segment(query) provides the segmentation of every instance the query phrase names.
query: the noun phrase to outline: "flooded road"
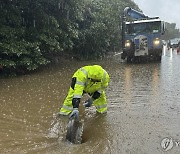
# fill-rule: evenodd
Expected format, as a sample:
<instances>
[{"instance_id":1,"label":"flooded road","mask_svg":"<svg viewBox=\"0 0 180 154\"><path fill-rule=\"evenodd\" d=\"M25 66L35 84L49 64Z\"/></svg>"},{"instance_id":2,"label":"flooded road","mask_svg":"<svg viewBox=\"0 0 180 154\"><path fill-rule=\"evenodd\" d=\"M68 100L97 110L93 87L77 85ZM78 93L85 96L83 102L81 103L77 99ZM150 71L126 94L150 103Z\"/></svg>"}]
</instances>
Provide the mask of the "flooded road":
<instances>
[{"instance_id":1,"label":"flooded road","mask_svg":"<svg viewBox=\"0 0 180 154\"><path fill-rule=\"evenodd\" d=\"M180 56L175 51L169 50L164 50L161 63L133 64L120 63L117 59L113 59L95 62L72 62L64 62L55 66L51 66L39 72L28 75L4 79L0 79L0 146L0 153L5 154L36 154L34 153L43 154L82 154L86 153L91 154L153 154L151 153L160 154L166 153L173 154L180 154L180 60ZM84 110L83 103L87 96L83 97L80 107L80 117L84 125L83 140L83 144L77 145L72 145L64 141L68 121L68 117L57 117L56 114L61 106L66 95L71 81L71 77L76 70L81 66L94 63L102 65L107 71L111 78L109 86L107 90L108 111L106 115L97 114L94 107ZM169 140L165 145L164 139Z\"/></svg>"}]
</instances>

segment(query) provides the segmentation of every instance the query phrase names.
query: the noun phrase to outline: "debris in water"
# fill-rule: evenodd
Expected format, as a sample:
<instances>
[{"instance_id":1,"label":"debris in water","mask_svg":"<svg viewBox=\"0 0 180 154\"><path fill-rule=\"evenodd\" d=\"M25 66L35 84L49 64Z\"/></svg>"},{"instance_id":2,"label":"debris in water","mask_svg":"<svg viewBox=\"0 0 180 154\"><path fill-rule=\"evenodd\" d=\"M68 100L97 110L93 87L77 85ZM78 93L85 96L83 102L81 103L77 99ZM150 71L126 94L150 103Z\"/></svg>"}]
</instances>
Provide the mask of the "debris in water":
<instances>
[{"instance_id":1,"label":"debris in water","mask_svg":"<svg viewBox=\"0 0 180 154\"><path fill-rule=\"evenodd\" d=\"M66 140L72 143L77 144L81 144L82 142L82 141L83 125L75 115L71 120L70 118L69 124L68 122L67 129Z\"/></svg>"}]
</instances>

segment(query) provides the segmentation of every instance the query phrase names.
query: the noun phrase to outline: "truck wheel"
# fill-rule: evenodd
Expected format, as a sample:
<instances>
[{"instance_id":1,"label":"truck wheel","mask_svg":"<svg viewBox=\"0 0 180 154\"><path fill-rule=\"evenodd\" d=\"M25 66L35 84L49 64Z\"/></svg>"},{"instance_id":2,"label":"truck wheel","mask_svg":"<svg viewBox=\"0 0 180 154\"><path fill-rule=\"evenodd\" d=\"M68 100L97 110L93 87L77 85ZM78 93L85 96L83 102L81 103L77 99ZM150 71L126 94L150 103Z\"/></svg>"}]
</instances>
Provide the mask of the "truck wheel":
<instances>
[{"instance_id":1,"label":"truck wheel","mask_svg":"<svg viewBox=\"0 0 180 154\"><path fill-rule=\"evenodd\" d=\"M132 57L127 57L127 63L131 63L132 61Z\"/></svg>"},{"instance_id":2,"label":"truck wheel","mask_svg":"<svg viewBox=\"0 0 180 154\"><path fill-rule=\"evenodd\" d=\"M162 56L158 56L157 59L157 61L161 61Z\"/></svg>"}]
</instances>

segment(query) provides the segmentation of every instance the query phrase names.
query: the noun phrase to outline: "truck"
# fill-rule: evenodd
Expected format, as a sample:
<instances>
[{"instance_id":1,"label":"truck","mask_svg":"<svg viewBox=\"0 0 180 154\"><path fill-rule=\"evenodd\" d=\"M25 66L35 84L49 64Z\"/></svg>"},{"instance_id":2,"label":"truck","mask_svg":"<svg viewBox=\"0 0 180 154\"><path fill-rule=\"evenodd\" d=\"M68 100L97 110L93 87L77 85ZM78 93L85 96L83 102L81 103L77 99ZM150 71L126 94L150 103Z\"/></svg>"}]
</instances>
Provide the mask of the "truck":
<instances>
[{"instance_id":1,"label":"truck","mask_svg":"<svg viewBox=\"0 0 180 154\"><path fill-rule=\"evenodd\" d=\"M159 17L149 17L140 12L129 7L126 7L124 10L122 20L122 53L121 58L127 60L127 62L142 61L153 60L157 61L161 61L162 51L163 47L163 43L161 37L164 34L165 30L165 25L163 21L161 21Z\"/></svg>"}]
</instances>

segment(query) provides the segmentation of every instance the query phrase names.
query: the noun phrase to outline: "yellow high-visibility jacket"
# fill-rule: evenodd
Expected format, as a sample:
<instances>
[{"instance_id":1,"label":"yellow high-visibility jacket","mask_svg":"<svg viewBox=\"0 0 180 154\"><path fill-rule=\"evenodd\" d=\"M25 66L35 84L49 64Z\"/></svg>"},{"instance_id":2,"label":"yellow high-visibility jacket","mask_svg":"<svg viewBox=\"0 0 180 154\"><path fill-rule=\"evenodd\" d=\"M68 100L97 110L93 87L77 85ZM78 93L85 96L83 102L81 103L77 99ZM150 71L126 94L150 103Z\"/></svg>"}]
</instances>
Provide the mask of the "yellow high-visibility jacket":
<instances>
[{"instance_id":1,"label":"yellow high-visibility jacket","mask_svg":"<svg viewBox=\"0 0 180 154\"><path fill-rule=\"evenodd\" d=\"M81 98L84 92L87 93L91 94L97 91L100 93L101 93L105 90L108 85L109 81L109 76L108 74L101 66L97 65L94 65L90 66L85 66L79 69L74 73L73 77L76 77L76 82L74 86L74 94L73 98Z\"/></svg>"}]
</instances>

